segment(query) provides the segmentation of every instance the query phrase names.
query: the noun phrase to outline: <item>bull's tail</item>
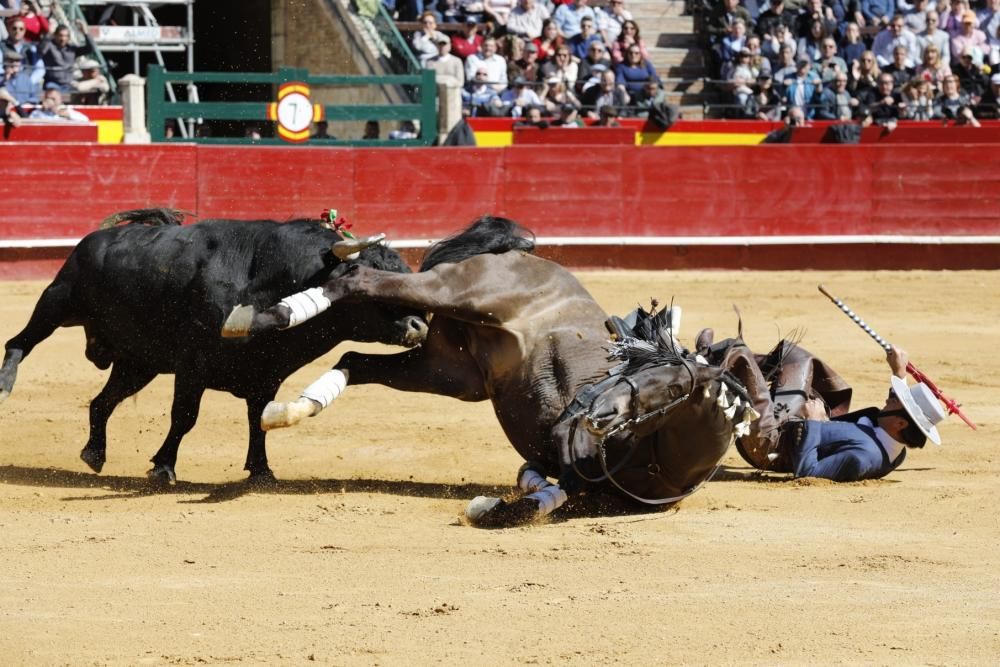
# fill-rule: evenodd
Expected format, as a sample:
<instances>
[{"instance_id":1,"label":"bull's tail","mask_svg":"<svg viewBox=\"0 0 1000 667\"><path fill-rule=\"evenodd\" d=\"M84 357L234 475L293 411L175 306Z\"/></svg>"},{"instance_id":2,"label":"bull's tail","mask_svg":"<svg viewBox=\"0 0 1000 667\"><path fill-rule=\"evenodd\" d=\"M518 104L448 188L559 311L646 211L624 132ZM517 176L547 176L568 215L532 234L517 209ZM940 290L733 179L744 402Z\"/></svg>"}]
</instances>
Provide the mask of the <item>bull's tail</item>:
<instances>
[{"instance_id":1,"label":"bull's tail","mask_svg":"<svg viewBox=\"0 0 1000 667\"><path fill-rule=\"evenodd\" d=\"M107 229L122 224L141 224L153 226L179 226L183 224L184 218L188 213L177 209L169 208L152 208L148 209L137 209L118 212L104 219L100 224L99 229Z\"/></svg>"},{"instance_id":2,"label":"bull's tail","mask_svg":"<svg viewBox=\"0 0 1000 667\"><path fill-rule=\"evenodd\" d=\"M420 270L425 271L439 264L448 263L456 263L477 255L490 253L500 254L513 250L520 250L532 253L535 247L534 234L514 221L501 217L483 216L465 230L453 236L438 242L429 249L423 259Z\"/></svg>"}]
</instances>

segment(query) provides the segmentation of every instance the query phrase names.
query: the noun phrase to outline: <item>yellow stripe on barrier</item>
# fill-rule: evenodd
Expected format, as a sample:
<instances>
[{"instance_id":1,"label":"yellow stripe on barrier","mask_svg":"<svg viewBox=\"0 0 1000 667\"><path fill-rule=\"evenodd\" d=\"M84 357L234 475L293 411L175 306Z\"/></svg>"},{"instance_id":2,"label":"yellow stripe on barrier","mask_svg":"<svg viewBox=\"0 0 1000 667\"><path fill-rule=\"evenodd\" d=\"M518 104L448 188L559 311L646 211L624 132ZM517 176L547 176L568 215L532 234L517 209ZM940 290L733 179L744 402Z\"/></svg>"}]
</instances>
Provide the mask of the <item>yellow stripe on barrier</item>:
<instances>
[{"instance_id":1,"label":"yellow stripe on barrier","mask_svg":"<svg viewBox=\"0 0 1000 667\"><path fill-rule=\"evenodd\" d=\"M118 144L122 142L123 134L123 122L120 120L96 120L98 132L98 143L103 144Z\"/></svg>"}]
</instances>

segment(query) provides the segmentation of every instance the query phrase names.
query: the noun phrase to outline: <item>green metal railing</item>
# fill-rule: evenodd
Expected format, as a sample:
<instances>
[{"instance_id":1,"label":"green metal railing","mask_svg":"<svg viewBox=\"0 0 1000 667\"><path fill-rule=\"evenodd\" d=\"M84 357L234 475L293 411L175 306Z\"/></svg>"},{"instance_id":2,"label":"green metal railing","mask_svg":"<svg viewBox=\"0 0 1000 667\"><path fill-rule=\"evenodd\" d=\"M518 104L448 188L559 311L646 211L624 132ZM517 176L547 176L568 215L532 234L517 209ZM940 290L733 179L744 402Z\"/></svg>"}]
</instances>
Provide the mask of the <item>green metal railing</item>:
<instances>
[{"instance_id":1,"label":"green metal railing","mask_svg":"<svg viewBox=\"0 0 1000 667\"><path fill-rule=\"evenodd\" d=\"M417 139L383 140L363 140L311 139L303 145L382 146L427 146L433 143L437 135L437 95L434 71L423 70L415 74L379 76L346 76L310 75L308 70L300 68L282 68L274 73L184 72L169 72L153 64L148 69L146 87L148 128L153 142L238 143L276 145L289 145L284 140L277 138L252 139L243 137L165 137L167 119L193 119L267 122L267 102L171 102L164 99L166 86L179 83L250 84L271 84L277 88L280 84L296 81L308 84L311 88L327 86L404 86L416 91L417 102L396 104L324 105L325 119L329 121L416 120L420 122L420 133Z\"/></svg>"},{"instance_id":2,"label":"green metal railing","mask_svg":"<svg viewBox=\"0 0 1000 667\"><path fill-rule=\"evenodd\" d=\"M421 68L411 49L398 30L394 22L381 2L377 2L377 13L372 17L362 16L363 19L368 19L384 51L382 55L385 57L387 66L396 74L411 74L419 72Z\"/></svg>"}]
</instances>

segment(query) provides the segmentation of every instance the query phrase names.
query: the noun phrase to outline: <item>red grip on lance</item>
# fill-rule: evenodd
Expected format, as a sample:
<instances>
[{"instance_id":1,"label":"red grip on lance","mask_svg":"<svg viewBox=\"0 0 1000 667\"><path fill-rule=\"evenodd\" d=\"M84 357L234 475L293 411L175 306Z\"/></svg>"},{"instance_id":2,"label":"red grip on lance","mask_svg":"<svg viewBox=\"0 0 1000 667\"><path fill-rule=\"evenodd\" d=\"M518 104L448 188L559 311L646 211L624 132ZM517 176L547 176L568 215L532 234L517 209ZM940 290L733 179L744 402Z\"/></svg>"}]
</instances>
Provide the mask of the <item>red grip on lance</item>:
<instances>
[{"instance_id":1,"label":"red grip on lance","mask_svg":"<svg viewBox=\"0 0 1000 667\"><path fill-rule=\"evenodd\" d=\"M978 430L976 425L963 414L958 403L944 394L928 376L908 362L906 370L916 381L924 383L928 388L946 407L949 413L958 415L964 422L974 430ZM844 302L830 294L823 286L819 285L818 290L830 299L836 306L888 352L892 348L891 344L880 336L863 320L852 311Z\"/></svg>"}]
</instances>

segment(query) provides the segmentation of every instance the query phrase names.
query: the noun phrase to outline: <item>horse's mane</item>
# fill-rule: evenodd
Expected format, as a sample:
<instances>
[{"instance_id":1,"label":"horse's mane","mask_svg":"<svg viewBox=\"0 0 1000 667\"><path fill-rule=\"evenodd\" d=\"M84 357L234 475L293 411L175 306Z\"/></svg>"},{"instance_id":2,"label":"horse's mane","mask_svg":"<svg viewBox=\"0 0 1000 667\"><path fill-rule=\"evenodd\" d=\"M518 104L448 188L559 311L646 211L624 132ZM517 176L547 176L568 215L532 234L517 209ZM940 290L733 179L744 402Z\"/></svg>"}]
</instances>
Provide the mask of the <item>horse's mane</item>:
<instances>
[{"instance_id":1,"label":"horse's mane","mask_svg":"<svg viewBox=\"0 0 1000 667\"><path fill-rule=\"evenodd\" d=\"M535 245L533 233L512 220L500 217L482 216L462 232L440 241L429 248L422 261L420 271L425 271L439 264L460 262L473 256L487 253L500 254L513 250L533 252Z\"/></svg>"},{"instance_id":2,"label":"horse's mane","mask_svg":"<svg viewBox=\"0 0 1000 667\"><path fill-rule=\"evenodd\" d=\"M107 229L124 223L131 224L143 224L153 226L179 226L183 224L185 212L177 209L169 208L151 208L149 209L139 209L123 211L113 214L102 221L99 226L100 229Z\"/></svg>"},{"instance_id":3,"label":"horse's mane","mask_svg":"<svg viewBox=\"0 0 1000 667\"><path fill-rule=\"evenodd\" d=\"M624 374L629 375L651 364L660 365L678 365L683 363L683 357L686 351L678 347L668 320L670 309L665 309L657 312L654 304L650 312L640 307L637 311L637 321L630 329L618 318L614 318L619 337L609 348L609 360L622 360L621 364L611 369L610 374Z\"/></svg>"}]
</instances>

